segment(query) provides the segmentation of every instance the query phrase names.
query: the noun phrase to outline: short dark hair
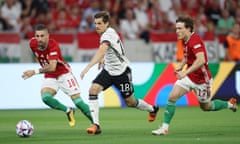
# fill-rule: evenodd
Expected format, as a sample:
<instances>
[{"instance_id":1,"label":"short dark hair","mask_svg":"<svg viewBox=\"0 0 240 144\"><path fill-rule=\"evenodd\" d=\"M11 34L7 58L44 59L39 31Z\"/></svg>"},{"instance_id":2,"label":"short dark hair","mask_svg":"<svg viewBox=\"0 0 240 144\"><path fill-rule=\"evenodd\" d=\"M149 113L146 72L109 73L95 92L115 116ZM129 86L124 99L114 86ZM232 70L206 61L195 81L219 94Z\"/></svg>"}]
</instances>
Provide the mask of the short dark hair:
<instances>
[{"instance_id":1,"label":"short dark hair","mask_svg":"<svg viewBox=\"0 0 240 144\"><path fill-rule=\"evenodd\" d=\"M44 30L48 31L48 27L47 29L46 25L42 24L39 24L35 26L35 31L39 31Z\"/></svg>"},{"instance_id":2,"label":"short dark hair","mask_svg":"<svg viewBox=\"0 0 240 144\"><path fill-rule=\"evenodd\" d=\"M184 23L185 27L186 28L190 28L190 31L193 32L194 27L194 23L192 18L190 16L186 15L182 16L179 16L177 20L176 19L176 23L180 22Z\"/></svg>"},{"instance_id":3,"label":"short dark hair","mask_svg":"<svg viewBox=\"0 0 240 144\"><path fill-rule=\"evenodd\" d=\"M109 22L110 22L110 14L106 11L102 11L100 12L96 14L95 14L94 18L96 19L97 18L102 18L102 19L104 23Z\"/></svg>"}]
</instances>

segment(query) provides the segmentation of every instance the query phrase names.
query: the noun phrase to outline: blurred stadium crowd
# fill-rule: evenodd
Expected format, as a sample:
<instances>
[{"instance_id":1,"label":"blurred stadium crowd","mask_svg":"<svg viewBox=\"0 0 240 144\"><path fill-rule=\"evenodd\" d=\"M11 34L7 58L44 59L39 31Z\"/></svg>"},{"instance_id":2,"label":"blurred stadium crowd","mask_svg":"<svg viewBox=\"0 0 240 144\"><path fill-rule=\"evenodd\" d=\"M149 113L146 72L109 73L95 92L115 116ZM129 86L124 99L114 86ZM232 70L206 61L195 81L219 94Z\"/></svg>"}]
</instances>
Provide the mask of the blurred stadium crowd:
<instances>
[{"instance_id":1,"label":"blurred stadium crowd","mask_svg":"<svg viewBox=\"0 0 240 144\"><path fill-rule=\"evenodd\" d=\"M21 38L27 38L27 33L32 31L35 25L41 23L46 24L51 32L64 33L73 33L94 31L93 15L102 10L109 11L112 17L111 25L117 30L122 33L123 37L127 39L143 39L147 44L149 41L149 33L153 31L166 33L175 31L175 21L178 16L183 14L187 14L193 17L195 21L196 28L195 30L202 36L208 32L225 34L229 33L234 22L240 22L240 0L0 0L1 3L0 8L0 32L16 32L21 34Z\"/></svg>"}]
</instances>

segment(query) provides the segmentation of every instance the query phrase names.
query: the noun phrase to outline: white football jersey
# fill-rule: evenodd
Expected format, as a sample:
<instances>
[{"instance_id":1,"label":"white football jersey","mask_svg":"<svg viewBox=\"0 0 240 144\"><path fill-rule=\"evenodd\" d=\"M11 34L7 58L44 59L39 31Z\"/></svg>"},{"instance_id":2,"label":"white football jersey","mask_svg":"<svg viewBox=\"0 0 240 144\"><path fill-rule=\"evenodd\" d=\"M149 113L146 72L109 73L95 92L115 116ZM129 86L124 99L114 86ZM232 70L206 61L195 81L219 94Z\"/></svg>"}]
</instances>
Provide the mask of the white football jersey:
<instances>
[{"instance_id":1,"label":"white football jersey","mask_svg":"<svg viewBox=\"0 0 240 144\"><path fill-rule=\"evenodd\" d=\"M129 61L125 55L125 51L121 40L120 39L119 35L117 33L113 28L110 27L101 35L100 42L101 43L107 40L110 44L110 46L107 51L104 57L104 69L109 72L109 74L114 76L122 74L126 69L128 66Z\"/></svg>"}]
</instances>

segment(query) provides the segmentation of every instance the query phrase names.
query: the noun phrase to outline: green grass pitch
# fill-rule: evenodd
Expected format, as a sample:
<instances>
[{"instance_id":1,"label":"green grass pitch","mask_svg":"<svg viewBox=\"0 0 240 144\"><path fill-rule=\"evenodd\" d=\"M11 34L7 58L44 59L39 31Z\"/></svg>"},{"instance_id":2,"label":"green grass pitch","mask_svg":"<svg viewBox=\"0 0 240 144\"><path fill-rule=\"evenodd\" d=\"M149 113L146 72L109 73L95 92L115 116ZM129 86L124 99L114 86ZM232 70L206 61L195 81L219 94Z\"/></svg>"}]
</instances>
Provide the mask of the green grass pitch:
<instances>
[{"instance_id":1,"label":"green grass pitch","mask_svg":"<svg viewBox=\"0 0 240 144\"><path fill-rule=\"evenodd\" d=\"M163 109L161 106L156 122L150 123L147 120L148 113L146 112L137 110L133 108L101 108L100 113L100 119L103 133L100 135L90 135L85 132L85 130L91 123L85 118L79 110L76 110L75 116L77 121L76 126L72 128L68 126L67 119L63 112L50 109L30 110L0 110L0 144L157 144L155 143L164 144L240 144L240 116L239 112L234 113L229 110L224 110L217 112L203 112L197 107L177 107L177 109L169 131L169 135L165 136L155 136L151 135L151 130L156 129L162 121ZM33 123L35 129L33 135L28 138L21 138L16 135L15 130L16 123L22 119L27 119Z\"/></svg>"}]
</instances>

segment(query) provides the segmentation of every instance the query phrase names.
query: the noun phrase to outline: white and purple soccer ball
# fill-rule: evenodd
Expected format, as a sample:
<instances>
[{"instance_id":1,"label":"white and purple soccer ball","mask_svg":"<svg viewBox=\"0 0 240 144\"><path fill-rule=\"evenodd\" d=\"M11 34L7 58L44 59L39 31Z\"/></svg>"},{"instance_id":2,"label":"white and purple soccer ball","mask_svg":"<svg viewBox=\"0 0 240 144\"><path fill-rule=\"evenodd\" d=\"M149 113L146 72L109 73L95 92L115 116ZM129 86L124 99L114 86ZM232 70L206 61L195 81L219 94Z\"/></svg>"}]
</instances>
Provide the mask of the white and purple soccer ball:
<instances>
[{"instance_id":1,"label":"white and purple soccer ball","mask_svg":"<svg viewBox=\"0 0 240 144\"><path fill-rule=\"evenodd\" d=\"M20 137L29 137L33 134L34 130L34 127L30 121L26 120L21 120L17 123L16 128L16 134Z\"/></svg>"}]
</instances>

